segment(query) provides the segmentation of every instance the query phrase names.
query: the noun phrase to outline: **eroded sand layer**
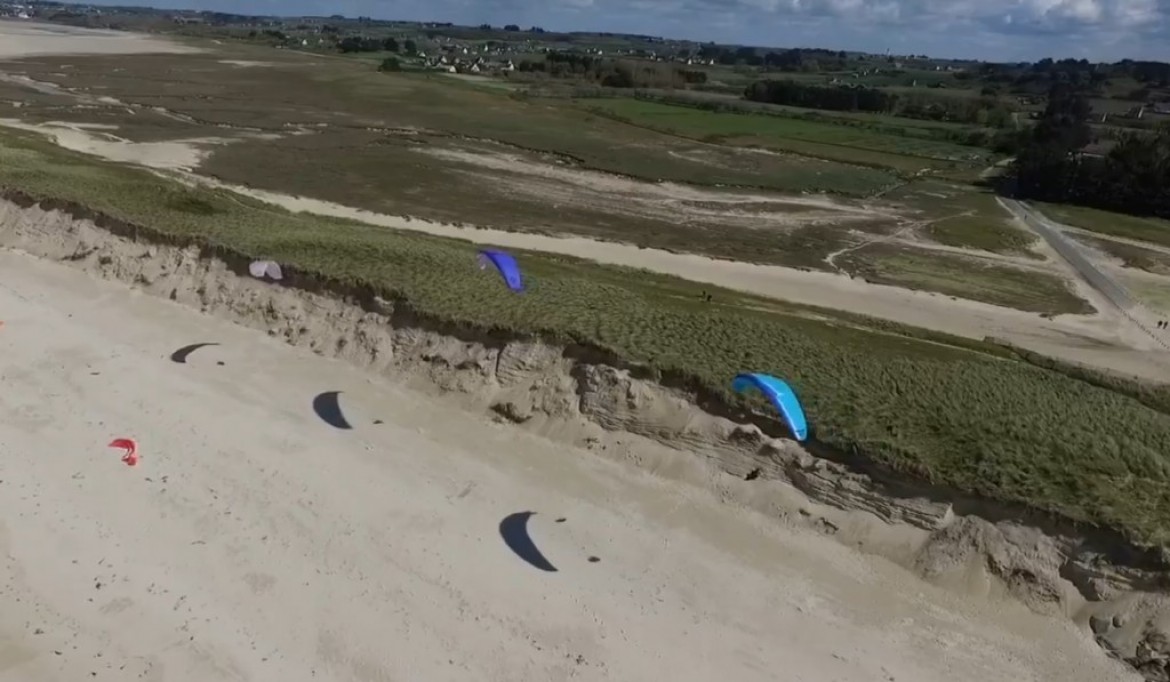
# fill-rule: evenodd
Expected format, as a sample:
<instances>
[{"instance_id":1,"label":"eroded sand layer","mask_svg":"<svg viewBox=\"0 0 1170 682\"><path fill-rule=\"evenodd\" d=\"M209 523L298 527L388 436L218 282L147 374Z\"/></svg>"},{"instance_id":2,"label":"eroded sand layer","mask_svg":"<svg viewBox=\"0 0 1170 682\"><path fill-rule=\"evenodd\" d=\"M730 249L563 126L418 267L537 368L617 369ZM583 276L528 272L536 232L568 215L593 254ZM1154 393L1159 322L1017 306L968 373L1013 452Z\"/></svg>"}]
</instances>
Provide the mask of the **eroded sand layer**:
<instances>
[{"instance_id":1,"label":"eroded sand layer","mask_svg":"<svg viewBox=\"0 0 1170 682\"><path fill-rule=\"evenodd\" d=\"M776 527L766 520L620 464L472 417L265 336L28 256L1 252L0 435L6 454L0 463L0 679L28 681L71 679L241 680L562 680L712 679L871 682L1124 680L1128 677L1070 625L1027 614L1019 605L976 605L928 586L882 561L861 557L830 539ZM522 561L500 537L501 519L530 510L529 536L558 571L543 572ZM144 460L130 469L105 444L120 435L139 439ZM315 397L336 390L347 429ZM212 342L180 364L168 359L173 350L196 342Z\"/></svg>"}]
</instances>

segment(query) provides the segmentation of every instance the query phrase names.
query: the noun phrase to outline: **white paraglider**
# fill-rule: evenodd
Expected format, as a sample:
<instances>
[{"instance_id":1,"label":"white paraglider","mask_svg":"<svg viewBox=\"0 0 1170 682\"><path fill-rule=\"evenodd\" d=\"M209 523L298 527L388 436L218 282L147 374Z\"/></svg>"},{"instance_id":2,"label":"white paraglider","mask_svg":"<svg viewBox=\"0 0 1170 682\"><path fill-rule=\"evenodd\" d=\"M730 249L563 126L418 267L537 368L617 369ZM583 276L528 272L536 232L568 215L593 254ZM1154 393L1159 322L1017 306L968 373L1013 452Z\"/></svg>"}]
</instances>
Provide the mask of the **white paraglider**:
<instances>
[{"instance_id":1,"label":"white paraglider","mask_svg":"<svg viewBox=\"0 0 1170 682\"><path fill-rule=\"evenodd\" d=\"M252 262L249 266L249 271L252 276L259 279L264 279L266 276L273 280L282 280L282 272L279 264L274 261L262 260Z\"/></svg>"}]
</instances>

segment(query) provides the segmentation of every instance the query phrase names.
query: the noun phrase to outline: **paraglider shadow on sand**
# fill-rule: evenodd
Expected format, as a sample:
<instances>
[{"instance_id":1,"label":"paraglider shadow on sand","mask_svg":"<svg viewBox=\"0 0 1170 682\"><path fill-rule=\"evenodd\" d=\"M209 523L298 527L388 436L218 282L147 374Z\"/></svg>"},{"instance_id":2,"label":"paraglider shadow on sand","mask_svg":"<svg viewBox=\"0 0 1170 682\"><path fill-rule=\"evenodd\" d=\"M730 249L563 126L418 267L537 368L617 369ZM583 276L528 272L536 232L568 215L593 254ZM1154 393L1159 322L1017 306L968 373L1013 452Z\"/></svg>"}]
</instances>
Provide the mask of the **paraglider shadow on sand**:
<instances>
[{"instance_id":1,"label":"paraglider shadow on sand","mask_svg":"<svg viewBox=\"0 0 1170 682\"><path fill-rule=\"evenodd\" d=\"M353 428L343 414L340 407L338 391L328 391L319 394L313 398L312 404L313 410L322 421L336 428L348 430Z\"/></svg>"},{"instance_id":2,"label":"paraglider shadow on sand","mask_svg":"<svg viewBox=\"0 0 1170 682\"><path fill-rule=\"evenodd\" d=\"M530 536L528 529L528 521L536 512L525 511L511 514L505 517L499 524L499 531L500 535L509 549L521 559L533 567L546 572L557 572L557 568L542 554Z\"/></svg>"},{"instance_id":3,"label":"paraglider shadow on sand","mask_svg":"<svg viewBox=\"0 0 1170 682\"><path fill-rule=\"evenodd\" d=\"M191 344L178 349L171 354L170 358L172 362L183 364L187 362L188 356L196 350L208 346L215 346L220 344L213 342L204 342Z\"/></svg>"}]
</instances>

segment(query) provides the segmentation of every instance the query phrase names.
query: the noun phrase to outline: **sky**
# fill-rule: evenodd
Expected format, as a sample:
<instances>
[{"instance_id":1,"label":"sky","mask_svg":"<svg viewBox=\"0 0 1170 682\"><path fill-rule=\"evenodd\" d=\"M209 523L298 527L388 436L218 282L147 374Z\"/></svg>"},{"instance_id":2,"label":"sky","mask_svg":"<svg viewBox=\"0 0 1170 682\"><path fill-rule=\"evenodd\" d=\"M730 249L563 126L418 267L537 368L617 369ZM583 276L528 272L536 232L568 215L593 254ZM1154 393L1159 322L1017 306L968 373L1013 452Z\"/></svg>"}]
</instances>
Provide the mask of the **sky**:
<instances>
[{"instance_id":1,"label":"sky","mask_svg":"<svg viewBox=\"0 0 1170 682\"><path fill-rule=\"evenodd\" d=\"M1170 61L1170 0L136 0L89 0L97 5L144 5L171 9L184 8L245 14L326 16L336 14L354 17L477 24L535 26L558 31L600 31L636 33L673 38L775 47L812 47L1004 61L1071 57L1110 62L1125 58Z\"/></svg>"}]
</instances>

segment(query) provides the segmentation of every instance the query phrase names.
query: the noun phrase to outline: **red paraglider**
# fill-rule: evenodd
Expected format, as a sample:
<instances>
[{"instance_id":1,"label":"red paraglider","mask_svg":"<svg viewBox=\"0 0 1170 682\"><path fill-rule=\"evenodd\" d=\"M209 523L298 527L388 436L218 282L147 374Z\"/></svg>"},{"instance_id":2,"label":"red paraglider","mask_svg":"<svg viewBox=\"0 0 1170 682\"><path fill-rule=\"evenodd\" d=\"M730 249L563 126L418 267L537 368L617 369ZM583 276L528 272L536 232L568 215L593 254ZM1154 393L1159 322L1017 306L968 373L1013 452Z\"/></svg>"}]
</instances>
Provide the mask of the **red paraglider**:
<instances>
[{"instance_id":1,"label":"red paraglider","mask_svg":"<svg viewBox=\"0 0 1170 682\"><path fill-rule=\"evenodd\" d=\"M121 460L129 466L134 466L138 463L139 457L137 450L137 444L133 439L125 438L117 438L110 442L109 447L114 448L120 448L126 451Z\"/></svg>"}]
</instances>

